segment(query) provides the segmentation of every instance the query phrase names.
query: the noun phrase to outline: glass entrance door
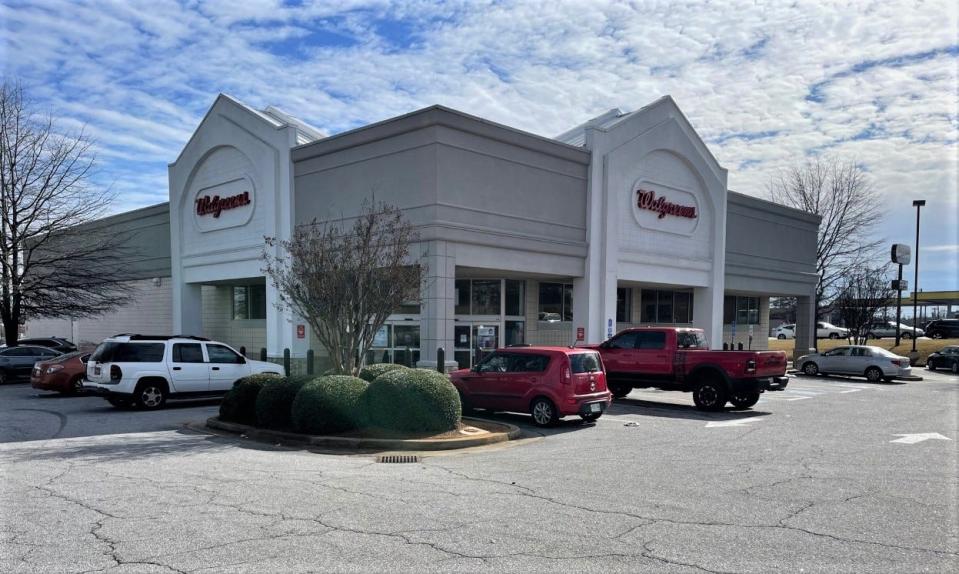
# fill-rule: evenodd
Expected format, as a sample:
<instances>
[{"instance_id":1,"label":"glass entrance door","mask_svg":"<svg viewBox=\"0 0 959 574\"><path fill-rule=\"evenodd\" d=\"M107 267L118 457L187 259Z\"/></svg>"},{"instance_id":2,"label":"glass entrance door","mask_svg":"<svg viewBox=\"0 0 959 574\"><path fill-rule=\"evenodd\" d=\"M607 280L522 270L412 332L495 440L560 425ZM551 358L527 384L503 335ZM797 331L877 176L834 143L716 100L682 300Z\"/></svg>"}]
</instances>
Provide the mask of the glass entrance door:
<instances>
[{"instance_id":1,"label":"glass entrance door","mask_svg":"<svg viewBox=\"0 0 959 574\"><path fill-rule=\"evenodd\" d=\"M454 358L458 363L460 368L470 368L479 362L487 355L502 345L500 340L501 322L488 322L475 322L464 324L459 324L454 327Z\"/></svg>"}]
</instances>

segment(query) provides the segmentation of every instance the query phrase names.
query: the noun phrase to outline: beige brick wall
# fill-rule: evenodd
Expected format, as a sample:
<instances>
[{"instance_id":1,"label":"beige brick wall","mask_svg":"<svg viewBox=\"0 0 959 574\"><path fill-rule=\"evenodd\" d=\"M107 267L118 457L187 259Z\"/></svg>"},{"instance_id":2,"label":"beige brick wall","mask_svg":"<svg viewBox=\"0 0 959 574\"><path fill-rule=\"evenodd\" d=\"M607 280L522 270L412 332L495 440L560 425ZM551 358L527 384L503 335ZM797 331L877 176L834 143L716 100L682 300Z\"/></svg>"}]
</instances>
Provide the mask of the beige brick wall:
<instances>
[{"instance_id":1,"label":"beige brick wall","mask_svg":"<svg viewBox=\"0 0 959 574\"><path fill-rule=\"evenodd\" d=\"M240 320L234 320L232 312L232 287L226 286L211 286L205 285L201 287L202 305L202 320L203 336L226 343L239 350L241 346L246 348L247 355L253 358L258 358L260 349L266 347L266 319Z\"/></svg>"},{"instance_id":2,"label":"beige brick wall","mask_svg":"<svg viewBox=\"0 0 959 574\"><path fill-rule=\"evenodd\" d=\"M79 346L85 347L94 346L104 339L120 333L135 333L155 335L172 334L172 297L171 278L159 278L158 286L153 279L140 280L131 282L133 288L132 301L116 310L91 318L79 318L72 322L68 319L40 319L28 322L26 326L26 336L31 337L60 336L68 338Z\"/></svg>"}]
</instances>

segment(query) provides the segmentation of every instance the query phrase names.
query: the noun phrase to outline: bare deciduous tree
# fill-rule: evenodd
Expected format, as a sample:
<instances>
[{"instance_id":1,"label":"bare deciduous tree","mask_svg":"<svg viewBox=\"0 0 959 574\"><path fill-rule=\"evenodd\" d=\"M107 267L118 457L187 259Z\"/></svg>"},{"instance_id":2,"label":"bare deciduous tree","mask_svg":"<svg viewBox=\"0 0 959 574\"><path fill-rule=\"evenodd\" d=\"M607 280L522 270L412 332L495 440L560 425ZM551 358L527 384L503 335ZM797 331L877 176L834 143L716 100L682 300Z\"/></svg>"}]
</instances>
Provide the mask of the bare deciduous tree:
<instances>
[{"instance_id":1,"label":"bare deciduous tree","mask_svg":"<svg viewBox=\"0 0 959 574\"><path fill-rule=\"evenodd\" d=\"M123 283L128 279L123 261L127 237L105 226L78 226L103 215L113 199L111 192L90 185L89 178L94 162L91 143L82 133L71 135L59 132L52 117L38 114L24 96L23 87L5 81L0 88L0 226L2 233L0 244L0 312L7 344L17 344L19 324L32 317L94 316L128 301L130 288Z\"/></svg>"},{"instance_id":2,"label":"bare deciduous tree","mask_svg":"<svg viewBox=\"0 0 959 574\"><path fill-rule=\"evenodd\" d=\"M365 360L365 351L371 347L375 335L389 316L404 302L419 298L419 291L426 269L423 260L411 253L412 244L418 239L415 229L403 216L399 209L385 204L369 201L364 204L361 214L351 223L345 220L297 226L288 241L266 238L268 247L279 245L282 255L276 256L264 252L265 271L279 290L280 303L307 321L320 342L329 353L334 372L357 374Z\"/></svg>"},{"instance_id":3,"label":"bare deciduous tree","mask_svg":"<svg viewBox=\"0 0 959 574\"><path fill-rule=\"evenodd\" d=\"M883 239L874 236L883 215L878 194L860 164L831 157L816 157L798 166L786 170L768 184L767 193L772 201L821 216L817 245L817 272L818 276L816 309L817 319L831 305L839 292L838 286L848 272L876 255Z\"/></svg>"},{"instance_id":4,"label":"bare deciduous tree","mask_svg":"<svg viewBox=\"0 0 959 574\"><path fill-rule=\"evenodd\" d=\"M865 344L867 332L866 326L877 317L880 310L888 306L894 293L887 275L887 268L860 266L847 270L847 274L841 279L834 305L839 313L844 325L850 330L850 336L855 344Z\"/></svg>"}]
</instances>

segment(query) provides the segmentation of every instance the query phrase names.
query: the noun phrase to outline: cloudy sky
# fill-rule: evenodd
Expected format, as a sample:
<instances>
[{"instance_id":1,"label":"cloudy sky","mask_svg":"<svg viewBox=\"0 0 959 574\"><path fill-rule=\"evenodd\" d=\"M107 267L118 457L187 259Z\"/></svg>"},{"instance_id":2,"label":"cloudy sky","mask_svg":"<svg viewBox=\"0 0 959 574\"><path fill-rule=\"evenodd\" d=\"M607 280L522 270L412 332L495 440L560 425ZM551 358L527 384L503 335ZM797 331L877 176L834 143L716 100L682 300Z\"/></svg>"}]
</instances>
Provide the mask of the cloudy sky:
<instances>
[{"instance_id":1,"label":"cloudy sky","mask_svg":"<svg viewBox=\"0 0 959 574\"><path fill-rule=\"evenodd\" d=\"M437 103L549 137L611 108L636 109L665 94L672 95L729 173L730 189L761 196L775 173L814 154L831 154L861 162L884 199L885 219L877 231L889 242L914 243L914 198L924 198L921 285L924 289L957 289L959 246L957 211L959 18L955 1L805 2L509 1L395 2L372 0L281 1L276 0L64 2L0 0L0 58L4 77L22 81L34 99L61 118L66 128L84 127L98 141L98 182L120 192L118 211L167 200L166 165L174 159L219 91L257 107L275 105L331 134Z\"/></svg>"}]
</instances>

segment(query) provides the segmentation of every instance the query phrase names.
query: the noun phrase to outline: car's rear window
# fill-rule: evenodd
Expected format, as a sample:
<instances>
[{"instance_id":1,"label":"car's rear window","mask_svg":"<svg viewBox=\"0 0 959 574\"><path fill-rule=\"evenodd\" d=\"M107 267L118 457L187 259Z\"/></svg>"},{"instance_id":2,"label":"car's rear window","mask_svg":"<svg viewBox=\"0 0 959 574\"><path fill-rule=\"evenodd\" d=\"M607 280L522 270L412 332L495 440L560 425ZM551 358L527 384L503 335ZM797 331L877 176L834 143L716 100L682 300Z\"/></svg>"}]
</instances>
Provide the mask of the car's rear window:
<instances>
[{"instance_id":1,"label":"car's rear window","mask_svg":"<svg viewBox=\"0 0 959 574\"><path fill-rule=\"evenodd\" d=\"M602 369L599 353L593 352L585 352L570 355L570 360L571 370L573 374L593 372L601 371Z\"/></svg>"},{"instance_id":2,"label":"car's rear window","mask_svg":"<svg viewBox=\"0 0 959 574\"><path fill-rule=\"evenodd\" d=\"M105 342L100 345L91 356L91 360L98 362L162 362L165 348L164 343L137 343L115 342Z\"/></svg>"}]
</instances>

